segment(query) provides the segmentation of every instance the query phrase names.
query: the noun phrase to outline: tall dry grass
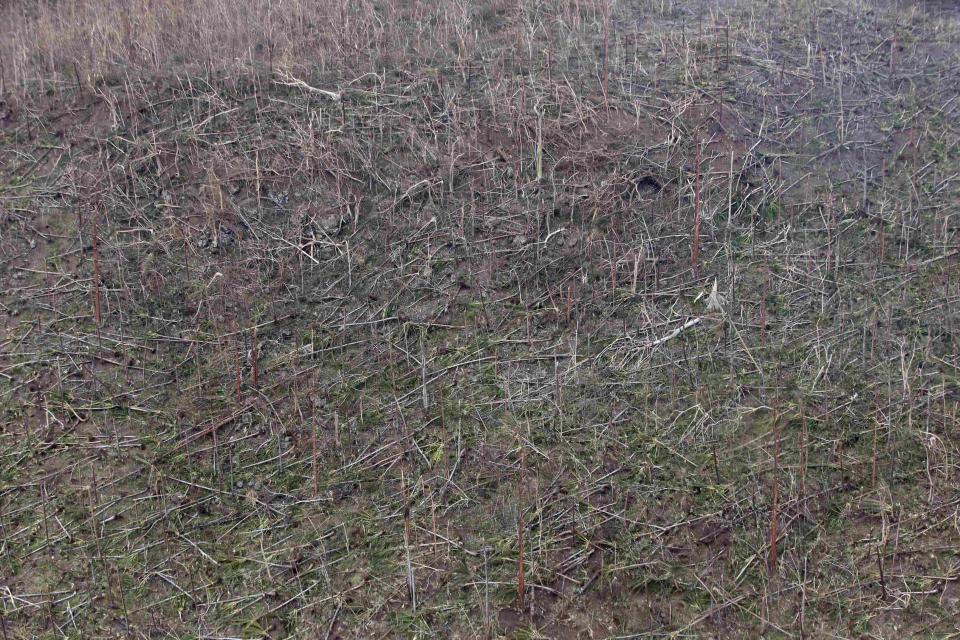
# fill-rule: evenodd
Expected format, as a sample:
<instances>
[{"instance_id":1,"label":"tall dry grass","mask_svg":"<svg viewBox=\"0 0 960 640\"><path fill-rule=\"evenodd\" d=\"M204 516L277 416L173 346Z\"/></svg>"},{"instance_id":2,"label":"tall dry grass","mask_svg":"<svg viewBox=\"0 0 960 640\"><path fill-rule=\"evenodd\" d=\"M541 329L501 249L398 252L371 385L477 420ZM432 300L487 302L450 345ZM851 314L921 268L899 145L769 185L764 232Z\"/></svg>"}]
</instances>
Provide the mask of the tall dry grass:
<instances>
[{"instance_id":1,"label":"tall dry grass","mask_svg":"<svg viewBox=\"0 0 960 640\"><path fill-rule=\"evenodd\" d=\"M503 14L519 6L516 2L490 2L480 8L468 0L388 0L380 2L361 0L77 0L69 2L19 0L0 5L0 71L3 91L25 94L42 83L88 82L116 73L162 73L187 66L227 71L242 71L269 66L290 71L327 71L332 67L360 74L446 56L455 60L471 56L479 41Z\"/></svg>"}]
</instances>

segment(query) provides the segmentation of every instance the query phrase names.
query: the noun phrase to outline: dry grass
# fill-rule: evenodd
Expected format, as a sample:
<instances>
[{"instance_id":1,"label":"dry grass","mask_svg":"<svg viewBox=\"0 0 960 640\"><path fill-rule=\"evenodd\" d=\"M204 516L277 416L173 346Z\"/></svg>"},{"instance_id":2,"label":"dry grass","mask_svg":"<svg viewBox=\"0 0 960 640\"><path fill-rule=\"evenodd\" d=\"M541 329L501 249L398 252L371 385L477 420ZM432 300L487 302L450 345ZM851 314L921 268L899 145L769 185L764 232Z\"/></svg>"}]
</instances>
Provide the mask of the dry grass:
<instances>
[{"instance_id":1,"label":"dry grass","mask_svg":"<svg viewBox=\"0 0 960 640\"><path fill-rule=\"evenodd\" d=\"M24 93L41 85L95 84L108 75L127 77L135 82L175 69L192 68L194 72L241 73L266 67L271 70L352 73L354 77L406 67L421 67L432 60L473 59L481 41L489 47L489 35L481 18L516 12L516 3L491 2L478 9L472 2L388 2L311 0L234 2L223 0L82 0L75 2L9 2L0 11L0 52L5 90ZM565 8L557 7L569 16L573 2Z\"/></svg>"},{"instance_id":2,"label":"dry grass","mask_svg":"<svg viewBox=\"0 0 960 640\"><path fill-rule=\"evenodd\" d=\"M702 2L318 3L84 2L4 5L0 200L0 638L176 637L949 637L960 611L957 303L960 30L955 17L916 6L856 2Z\"/></svg>"}]
</instances>

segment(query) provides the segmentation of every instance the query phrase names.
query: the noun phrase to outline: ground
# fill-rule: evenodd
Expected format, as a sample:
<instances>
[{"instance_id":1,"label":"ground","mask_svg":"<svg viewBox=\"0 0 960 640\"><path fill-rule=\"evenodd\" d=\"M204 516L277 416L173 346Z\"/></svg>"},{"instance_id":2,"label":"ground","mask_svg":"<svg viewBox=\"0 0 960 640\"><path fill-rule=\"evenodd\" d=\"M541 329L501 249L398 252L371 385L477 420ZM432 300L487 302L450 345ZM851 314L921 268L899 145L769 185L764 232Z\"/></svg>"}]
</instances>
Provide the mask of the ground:
<instances>
[{"instance_id":1,"label":"ground","mask_svg":"<svg viewBox=\"0 0 960 640\"><path fill-rule=\"evenodd\" d=\"M244 12L216 0L83 0L72 7L12 2L2 9L3 96L0 111L0 638L325 638L956 637L960 612L960 363L957 328L960 293L960 12L953 3L584 0L555 2L251 2Z\"/></svg>"}]
</instances>

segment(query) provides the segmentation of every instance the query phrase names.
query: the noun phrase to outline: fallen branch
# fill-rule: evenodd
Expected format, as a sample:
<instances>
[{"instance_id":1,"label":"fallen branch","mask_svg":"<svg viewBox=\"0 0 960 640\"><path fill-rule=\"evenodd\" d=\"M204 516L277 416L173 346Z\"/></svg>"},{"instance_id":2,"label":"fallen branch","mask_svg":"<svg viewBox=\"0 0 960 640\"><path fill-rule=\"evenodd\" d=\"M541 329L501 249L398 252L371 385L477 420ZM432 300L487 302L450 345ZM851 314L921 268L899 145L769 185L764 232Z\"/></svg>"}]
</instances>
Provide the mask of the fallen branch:
<instances>
[{"instance_id":1,"label":"fallen branch","mask_svg":"<svg viewBox=\"0 0 960 640\"><path fill-rule=\"evenodd\" d=\"M278 72L282 80L274 80L275 84L296 87L325 96L335 101L339 101L342 96L340 92L334 92L312 86L303 81L283 72Z\"/></svg>"},{"instance_id":2,"label":"fallen branch","mask_svg":"<svg viewBox=\"0 0 960 640\"><path fill-rule=\"evenodd\" d=\"M689 319L682 325L664 336L645 345L647 347L655 347L677 337L685 330L693 327L699 324L701 321L701 317L698 317Z\"/></svg>"}]
</instances>

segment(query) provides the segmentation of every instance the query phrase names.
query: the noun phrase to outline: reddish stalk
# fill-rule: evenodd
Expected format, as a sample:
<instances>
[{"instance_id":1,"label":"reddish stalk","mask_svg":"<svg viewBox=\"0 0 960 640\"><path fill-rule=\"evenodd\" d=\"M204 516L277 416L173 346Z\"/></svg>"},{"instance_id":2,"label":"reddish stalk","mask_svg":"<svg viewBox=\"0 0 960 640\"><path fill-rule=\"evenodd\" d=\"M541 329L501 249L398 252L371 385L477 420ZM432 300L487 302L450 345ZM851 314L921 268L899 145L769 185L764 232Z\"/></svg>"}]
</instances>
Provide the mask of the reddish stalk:
<instances>
[{"instance_id":1,"label":"reddish stalk","mask_svg":"<svg viewBox=\"0 0 960 640\"><path fill-rule=\"evenodd\" d=\"M608 83L609 69L608 57L609 53L609 37L610 15L610 6L608 2L604 2L603 52L602 90L603 92L605 105L609 105Z\"/></svg>"},{"instance_id":2,"label":"reddish stalk","mask_svg":"<svg viewBox=\"0 0 960 640\"><path fill-rule=\"evenodd\" d=\"M762 347L765 343L766 332L767 326L767 300L769 284L769 267L767 263L767 257L765 256L763 268L764 276L761 286L760 299L760 343Z\"/></svg>"},{"instance_id":3,"label":"reddish stalk","mask_svg":"<svg viewBox=\"0 0 960 640\"><path fill-rule=\"evenodd\" d=\"M694 278L698 278L698 263L700 246L701 204L700 182L701 178L700 172L701 156L700 143L698 142L696 147L695 164L694 203L694 215L691 254L691 266Z\"/></svg>"},{"instance_id":4,"label":"reddish stalk","mask_svg":"<svg viewBox=\"0 0 960 640\"><path fill-rule=\"evenodd\" d=\"M893 73L895 68L895 55L897 43L897 38L895 33L891 39L890 50L889 69L890 73Z\"/></svg>"},{"instance_id":5,"label":"reddish stalk","mask_svg":"<svg viewBox=\"0 0 960 640\"><path fill-rule=\"evenodd\" d=\"M257 362L258 358L257 337L257 328L255 324L252 331L251 344L252 377L252 383L254 388L258 388L258 366Z\"/></svg>"},{"instance_id":6,"label":"reddish stalk","mask_svg":"<svg viewBox=\"0 0 960 640\"><path fill-rule=\"evenodd\" d=\"M522 613L525 607L525 571L524 542L523 497L523 480L524 482L526 464L525 459L525 452L521 443L521 481L518 490L518 516L517 525L518 547L517 578L517 596L519 609Z\"/></svg>"},{"instance_id":7,"label":"reddish stalk","mask_svg":"<svg viewBox=\"0 0 960 640\"><path fill-rule=\"evenodd\" d=\"M235 360L235 377L236 397L238 405L242 403L242 390L241 386L242 370L240 352L242 347L238 338L236 349L234 350Z\"/></svg>"},{"instance_id":8,"label":"reddish stalk","mask_svg":"<svg viewBox=\"0 0 960 640\"><path fill-rule=\"evenodd\" d=\"M92 239L93 271L93 281L92 286L94 318L98 333L101 325L101 317L100 290L99 286L100 282L99 251L98 234L96 224L96 217L94 217Z\"/></svg>"},{"instance_id":9,"label":"reddish stalk","mask_svg":"<svg viewBox=\"0 0 960 640\"><path fill-rule=\"evenodd\" d=\"M778 423L775 432L774 469L772 495L772 503L770 523L769 552L769 574L773 574L777 561L777 549L779 506L779 465L780 443L780 433L779 416L777 419Z\"/></svg>"},{"instance_id":10,"label":"reddish stalk","mask_svg":"<svg viewBox=\"0 0 960 640\"><path fill-rule=\"evenodd\" d=\"M311 416L310 424L311 436L312 458L313 494L316 499L319 493L318 466L318 455L317 432L317 426L314 422L315 416L315 410Z\"/></svg>"}]
</instances>

